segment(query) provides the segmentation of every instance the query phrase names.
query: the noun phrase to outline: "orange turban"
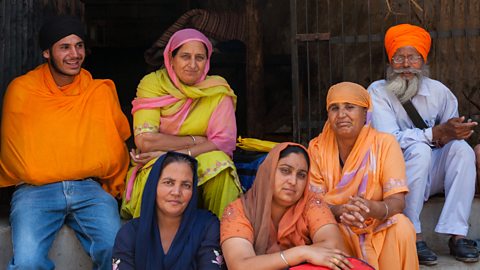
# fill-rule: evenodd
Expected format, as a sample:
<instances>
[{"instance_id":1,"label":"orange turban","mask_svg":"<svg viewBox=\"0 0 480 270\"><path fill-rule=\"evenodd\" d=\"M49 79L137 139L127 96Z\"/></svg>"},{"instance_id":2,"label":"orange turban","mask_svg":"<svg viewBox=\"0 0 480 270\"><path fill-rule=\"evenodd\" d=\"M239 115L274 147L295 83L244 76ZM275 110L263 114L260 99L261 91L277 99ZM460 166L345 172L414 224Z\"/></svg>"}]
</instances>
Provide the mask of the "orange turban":
<instances>
[{"instance_id":1,"label":"orange turban","mask_svg":"<svg viewBox=\"0 0 480 270\"><path fill-rule=\"evenodd\" d=\"M422 56L425 62L427 61L427 56L429 52L431 44L431 38L428 32L424 29L420 27L414 25L406 24L402 24L393 26L387 30L384 41L387 54L390 62L393 56L398 49L405 46L413 46Z\"/></svg>"},{"instance_id":2,"label":"orange turban","mask_svg":"<svg viewBox=\"0 0 480 270\"><path fill-rule=\"evenodd\" d=\"M348 103L357 105L368 109L372 109L372 103L368 91L362 86L358 84L350 82L342 82L331 86L328 92L326 100L326 108L327 111L331 104L338 103Z\"/></svg>"}]
</instances>

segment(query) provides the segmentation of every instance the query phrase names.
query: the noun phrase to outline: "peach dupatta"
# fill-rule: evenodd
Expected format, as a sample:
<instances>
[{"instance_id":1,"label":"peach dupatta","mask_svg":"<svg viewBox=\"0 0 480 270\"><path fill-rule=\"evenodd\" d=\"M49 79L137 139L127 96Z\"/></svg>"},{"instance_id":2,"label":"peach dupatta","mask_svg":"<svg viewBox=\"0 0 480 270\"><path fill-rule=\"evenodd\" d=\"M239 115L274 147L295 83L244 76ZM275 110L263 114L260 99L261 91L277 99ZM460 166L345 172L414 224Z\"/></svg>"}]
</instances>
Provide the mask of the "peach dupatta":
<instances>
[{"instance_id":1,"label":"peach dupatta","mask_svg":"<svg viewBox=\"0 0 480 270\"><path fill-rule=\"evenodd\" d=\"M327 97L327 108L334 103L349 103L368 108L366 122L356 140L355 144L342 169L340 165L337 139L329 123L326 123L321 134L310 142L309 151L311 158L310 178L315 190L324 194L324 200L333 205L343 204L348 202L350 196L357 195L369 200L375 200L380 201L393 194L404 192L408 192L405 179L405 165L400 147L392 135L379 132L370 126L370 114L372 106L368 92L359 85L351 83L343 83L332 86ZM393 268L418 269L418 262L414 246L414 233L413 226L406 217L401 214L397 214L384 221L370 218L365 221L367 227L363 229L351 226L340 225L344 240L355 256L365 259L375 267L381 269L387 266L386 262L398 262ZM412 241L399 241L400 237L409 238Z\"/></svg>"},{"instance_id":2,"label":"peach dupatta","mask_svg":"<svg viewBox=\"0 0 480 270\"><path fill-rule=\"evenodd\" d=\"M381 177L383 165L376 162L384 162L377 158L384 156L383 150L388 151L395 140L390 140L382 146L377 142L377 138L382 135L371 126L371 119L372 103L368 93L361 85L345 82L330 87L327 97L327 108L333 103L349 103L367 108L366 122L356 140L355 144L346 161L343 168L340 168L338 143L328 120L325 125L322 133L311 141L309 145L309 152L312 159L310 174L313 188L325 194L324 198L326 202L335 205L347 203L350 196L359 196L369 200L378 199L374 197L376 189L379 185L383 185ZM398 160L399 167L397 179L389 179L395 188L390 189L384 187L383 198L397 192L403 192L407 190L406 186L400 185L395 187L395 183L405 184L405 172L401 170L403 160ZM362 229L353 226L351 230L358 234L371 233L382 222L375 219L366 220L367 227ZM391 158L403 158L400 154Z\"/></svg>"},{"instance_id":3,"label":"peach dupatta","mask_svg":"<svg viewBox=\"0 0 480 270\"><path fill-rule=\"evenodd\" d=\"M278 226L278 232L275 232L271 217L271 207L273 196L273 189L275 178L275 173L281 152L289 146L298 146L306 150L303 146L295 143L280 143L272 149L257 171L256 180L250 190L241 198L246 216L252 225L254 233L254 247L256 254L264 254L279 251L281 246L289 246L288 242L298 245L304 245L309 241L306 237L308 230L307 225L303 217L304 210L311 196L311 192L308 192L309 182L305 187L304 194L300 200L286 211Z\"/></svg>"}]
</instances>

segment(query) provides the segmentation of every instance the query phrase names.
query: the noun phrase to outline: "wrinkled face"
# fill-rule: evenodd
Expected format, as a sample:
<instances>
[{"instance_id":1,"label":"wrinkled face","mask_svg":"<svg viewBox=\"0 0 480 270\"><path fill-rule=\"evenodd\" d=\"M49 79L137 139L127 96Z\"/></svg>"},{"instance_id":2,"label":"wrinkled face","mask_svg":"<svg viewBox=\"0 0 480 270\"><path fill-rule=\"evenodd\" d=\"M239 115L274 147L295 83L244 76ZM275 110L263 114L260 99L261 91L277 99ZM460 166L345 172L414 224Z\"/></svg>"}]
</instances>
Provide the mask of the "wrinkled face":
<instances>
[{"instance_id":1,"label":"wrinkled face","mask_svg":"<svg viewBox=\"0 0 480 270\"><path fill-rule=\"evenodd\" d=\"M289 155L279 160L275 173L275 180L273 194L273 203L283 207L288 207L294 204L302 197L307 183L308 175L308 167L307 162L303 154L299 153L290 153Z\"/></svg>"},{"instance_id":2,"label":"wrinkled face","mask_svg":"<svg viewBox=\"0 0 480 270\"><path fill-rule=\"evenodd\" d=\"M391 65L394 70L405 69L413 68L419 70L422 68L424 62L422 57L414 47L410 46L405 46L398 49L393 56L391 61ZM401 77L408 80L412 79L415 75L414 73L407 71L400 73ZM393 59L404 59L400 63L396 63Z\"/></svg>"},{"instance_id":3,"label":"wrinkled face","mask_svg":"<svg viewBox=\"0 0 480 270\"><path fill-rule=\"evenodd\" d=\"M366 122L366 115L367 109L363 107L354 104L348 103L333 103L328 109L328 120L336 137L338 138L355 139L359 134L362 128Z\"/></svg>"},{"instance_id":4,"label":"wrinkled face","mask_svg":"<svg viewBox=\"0 0 480 270\"><path fill-rule=\"evenodd\" d=\"M160 215L172 217L178 217L182 215L188 204L192 196L193 186L193 173L191 168L186 162L174 162L167 165L162 172L157 187L156 205Z\"/></svg>"},{"instance_id":5,"label":"wrinkled face","mask_svg":"<svg viewBox=\"0 0 480 270\"><path fill-rule=\"evenodd\" d=\"M175 56L170 55L170 62L175 73L179 80L183 83L187 85L193 85L200 79L204 72L207 61L208 61L206 47L202 42L198 41L190 41L182 45Z\"/></svg>"},{"instance_id":6,"label":"wrinkled face","mask_svg":"<svg viewBox=\"0 0 480 270\"><path fill-rule=\"evenodd\" d=\"M43 51L43 57L47 59L51 73L57 85L62 86L69 84L74 80L75 76L79 74L85 57L85 49L83 40L76 35L72 34L63 38L52 45L50 49Z\"/></svg>"}]
</instances>

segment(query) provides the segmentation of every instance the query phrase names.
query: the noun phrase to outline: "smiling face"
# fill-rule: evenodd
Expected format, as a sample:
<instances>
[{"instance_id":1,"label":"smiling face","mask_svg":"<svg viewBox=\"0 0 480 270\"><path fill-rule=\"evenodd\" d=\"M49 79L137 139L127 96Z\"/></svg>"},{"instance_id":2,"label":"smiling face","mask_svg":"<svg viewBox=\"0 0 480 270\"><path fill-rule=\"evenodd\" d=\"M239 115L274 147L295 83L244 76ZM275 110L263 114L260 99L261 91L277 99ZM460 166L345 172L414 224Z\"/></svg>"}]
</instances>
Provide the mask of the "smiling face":
<instances>
[{"instance_id":1,"label":"smiling face","mask_svg":"<svg viewBox=\"0 0 480 270\"><path fill-rule=\"evenodd\" d=\"M367 109L363 107L354 104L348 103L333 103L328 109L328 120L334 133L337 138L356 139L364 126L366 121L366 115Z\"/></svg>"},{"instance_id":2,"label":"smiling face","mask_svg":"<svg viewBox=\"0 0 480 270\"><path fill-rule=\"evenodd\" d=\"M395 53L392 58L403 58L405 61L396 64L394 60L391 61L391 65L394 70L407 69L413 69L420 70L424 64L423 59L419 53L414 47L410 46L405 46L399 48ZM417 74L407 71L399 73L401 77L408 80L412 79ZM407 60L410 58L411 60Z\"/></svg>"},{"instance_id":3,"label":"smiling face","mask_svg":"<svg viewBox=\"0 0 480 270\"><path fill-rule=\"evenodd\" d=\"M79 75L85 56L85 49L83 40L76 35L72 34L61 39L52 45L52 47L44 51L43 52L43 57L47 59L52 76L58 86L63 86L72 83L76 75Z\"/></svg>"},{"instance_id":4,"label":"smiling face","mask_svg":"<svg viewBox=\"0 0 480 270\"><path fill-rule=\"evenodd\" d=\"M169 164L163 169L157 186L157 196L156 198L157 212L159 216L178 217L182 215L188 205L189 202L192 197L193 188L193 174L191 166L185 162L180 162L176 161Z\"/></svg>"},{"instance_id":5,"label":"smiling face","mask_svg":"<svg viewBox=\"0 0 480 270\"><path fill-rule=\"evenodd\" d=\"M286 156L279 159L275 173L275 178L272 203L282 207L288 207L294 204L302 197L307 183L308 175L308 166L304 155L300 153L291 153Z\"/></svg>"},{"instance_id":6,"label":"smiling face","mask_svg":"<svg viewBox=\"0 0 480 270\"><path fill-rule=\"evenodd\" d=\"M207 51L205 46L202 42L198 41L189 41L180 47L175 55L170 54L170 62L175 73L178 78L183 84L190 85L194 85L202 76L205 70L206 64L208 60L207 55Z\"/></svg>"}]
</instances>

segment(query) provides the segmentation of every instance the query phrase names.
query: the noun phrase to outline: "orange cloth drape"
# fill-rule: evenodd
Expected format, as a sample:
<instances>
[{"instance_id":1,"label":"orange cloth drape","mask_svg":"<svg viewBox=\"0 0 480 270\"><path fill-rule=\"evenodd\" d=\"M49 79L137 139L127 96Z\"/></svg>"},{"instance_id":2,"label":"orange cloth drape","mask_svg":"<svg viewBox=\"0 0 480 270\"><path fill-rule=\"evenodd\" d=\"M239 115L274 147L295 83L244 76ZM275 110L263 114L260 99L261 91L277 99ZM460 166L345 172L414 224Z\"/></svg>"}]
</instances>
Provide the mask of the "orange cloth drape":
<instances>
[{"instance_id":1,"label":"orange cloth drape","mask_svg":"<svg viewBox=\"0 0 480 270\"><path fill-rule=\"evenodd\" d=\"M327 96L327 108L333 103L349 103L367 108L366 123L362 128L349 155L343 167L340 166L338 144L337 139L328 120L321 134L310 142L308 150L311 158L310 177L312 189L324 194L325 201L333 205L347 204L350 196L360 196L369 200L381 201L392 194L408 192L406 183L405 164L400 146L392 135L379 132L370 126L370 114L373 107L368 92L358 84L350 83L341 83L331 87ZM340 224L345 243L352 255L366 260L377 269L418 269L418 262L415 250L415 234L412 223L402 214L397 214L384 221L370 218L366 220L366 228L349 227ZM397 266L380 264L389 261L384 258L390 258L392 262L400 261Z\"/></svg>"},{"instance_id":2,"label":"orange cloth drape","mask_svg":"<svg viewBox=\"0 0 480 270\"><path fill-rule=\"evenodd\" d=\"M384 41L387 54L390 62L393 56L398 49L405 46L413 46L422 56L425 62L427 61L427 57L431 46L431 38L429 33L424 29L420 27L414 25L406 24L400 24L391 27L387 30Z\"/></svg>"},{"instance_id":3,"label":"orange cloth drape","mask_svg":"<svg viewBox=\"0 0 480 270\"><path fill-rule=\"evenodd\" d=\"M60 88L56 85L50 72L48 64L44 64L26 74L17 78L9 85L4 100L2 120L0 158L0 187L18 184L23 182L34 185L40 185L67 180L72 180L95 177L101 181L104 189L116 197L123 191L125 174L128 167L129 159L125 141L131 134L128 122L120 107L114 83L110 80L94 80L89 72L83 69L71 84Z\"/></svg>"}]
</instances>

